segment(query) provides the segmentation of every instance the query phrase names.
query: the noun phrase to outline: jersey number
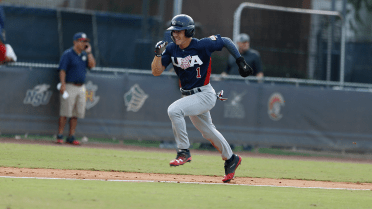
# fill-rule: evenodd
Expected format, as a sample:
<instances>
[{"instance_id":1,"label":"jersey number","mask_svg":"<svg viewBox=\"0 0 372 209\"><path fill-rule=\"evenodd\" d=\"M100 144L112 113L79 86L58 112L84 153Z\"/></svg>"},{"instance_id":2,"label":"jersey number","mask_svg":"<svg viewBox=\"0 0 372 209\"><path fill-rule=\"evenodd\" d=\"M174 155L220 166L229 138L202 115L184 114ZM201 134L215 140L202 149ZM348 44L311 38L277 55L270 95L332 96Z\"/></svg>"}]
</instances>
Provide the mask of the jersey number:
<instances>
[{"instance_id":1,"label":"jersey number","mask_svg":"<svg viewBox=\"0 0 372 209\"><path fill-rule=\"evenodd\" d=\"M200 67L199 67L195 70L197 71L197 75L196 78L201 78L200 69Z\"/></svg>"}]
</instances>

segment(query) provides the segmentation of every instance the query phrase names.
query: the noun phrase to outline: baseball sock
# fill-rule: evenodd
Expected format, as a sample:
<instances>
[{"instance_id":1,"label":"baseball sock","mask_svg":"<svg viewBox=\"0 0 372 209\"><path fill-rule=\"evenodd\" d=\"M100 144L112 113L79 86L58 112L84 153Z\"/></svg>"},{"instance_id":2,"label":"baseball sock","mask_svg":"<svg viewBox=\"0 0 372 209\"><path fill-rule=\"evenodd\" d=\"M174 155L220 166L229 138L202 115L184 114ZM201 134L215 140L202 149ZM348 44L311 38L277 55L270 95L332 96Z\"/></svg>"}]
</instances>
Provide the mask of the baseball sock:
<instances>
[{"instance_id":1,"label":"baseball sock","mask_svg":"<svg viewBox=\"0 0 372 209\"><path fill-rule=\"evenodd\" d=\"M232 162L234 160L235 156L234 153L231 158L227 160L226 159L226 163L228 163L228 164Z\"/></svg>"}]
</instances>

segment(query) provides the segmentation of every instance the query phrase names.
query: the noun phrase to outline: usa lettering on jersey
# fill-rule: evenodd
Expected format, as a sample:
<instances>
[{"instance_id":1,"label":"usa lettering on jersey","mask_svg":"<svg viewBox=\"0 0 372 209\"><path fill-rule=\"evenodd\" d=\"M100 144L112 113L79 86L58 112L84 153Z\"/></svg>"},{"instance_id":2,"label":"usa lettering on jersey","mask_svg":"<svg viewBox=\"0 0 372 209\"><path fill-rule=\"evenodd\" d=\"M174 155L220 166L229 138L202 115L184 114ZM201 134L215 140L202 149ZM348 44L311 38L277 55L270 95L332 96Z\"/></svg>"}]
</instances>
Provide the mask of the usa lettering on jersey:
<instances>
[{"instance_id":1,"label":"usa lettering on jersey","mask_svg":"<svg viewBox=\"0 0 372 209\"><path fill-rule=\"evenodd\" d=\"M194 67L195 63L196 64L202 65L203 64L202 60L197 56L199 55L191 56L190 55L184 58L176 57L177 63L175 61L174 57L171 57L172 62L174 66L179 67L184 70L190 67Z\"/></svg>"}]
</instances>

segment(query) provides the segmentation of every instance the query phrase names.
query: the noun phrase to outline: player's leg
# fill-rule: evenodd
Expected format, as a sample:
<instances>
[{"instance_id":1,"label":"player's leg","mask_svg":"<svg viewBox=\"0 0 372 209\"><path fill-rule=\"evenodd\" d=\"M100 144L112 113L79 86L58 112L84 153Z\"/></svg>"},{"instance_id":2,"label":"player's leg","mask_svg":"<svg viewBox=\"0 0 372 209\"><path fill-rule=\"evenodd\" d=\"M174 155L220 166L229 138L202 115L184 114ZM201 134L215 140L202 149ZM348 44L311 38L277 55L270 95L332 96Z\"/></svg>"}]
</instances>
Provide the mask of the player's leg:
<instances>
[{"instance_id":1,"label":"player's leg","mask_svg":"<svg viewBox=\"0 0 372 209\"><path fill-rule=\"evenodd\" d=\"M181 98L171 104L168 108L168 114L171 120L174 134L178 149L188 149L190 145L186 128L185 116L199 115L203 113L208 112L215 105L216 95L210 94L204 97L200 96L203 93L199 93L193 95Z\"/></svg>"},{"instance_id":2,"label":"player's leg","mask_svg":"<svg viewBox=\"0 0 372 209\"><path fill-rule=\"evenodd\" d=\"M75 100L72 112L72 116L70 120L70 125L69 136L67 140L67 142L72 144L75 145L79 145L80 143L75 138L75 132L77 124L78 118L84 118L85 114L86 100L86 90L84 85L82 86L73 86L73 95L75 98Z\"/></svg>"},{"instance_id":3,"label":"player's leg","mask_svg":"<svg viewBox=\"0 0 372 209\"><path fill-rule=\"evenodd\" d=\"M223 160L225 160L230 159L233 154L233 153L230 146L226 140L223 136L216 128L212 122L211 116L209 111L202 114L194 116L190 116L190 119L195 127L199 130L204 138L211 142L211 143L221 154Z\"/></svg>"},{"instance_id":4,"label":"player's leg","mask_svg":"<svg viewBox=\"0 0 372 209\"><path fill-rule=\"evenodd\" d=\"M58 125L58 130L57 139L56 143L61 144L63 143L63 135L64 129L67 119L68 118L64 116L60 116L59 118Z\"/></svg>"},{"instance_id":5,"label":"player's leg","mask_svg":"<svg viewBox=\"0 0 372 209\"><path fill-rule=\"evenodd\" d=\"M73 95L70 95L72 91L71 84L66 84L66 90L69 94L69 97L65 99L60 94L60 115L58 128L57 143L63 143L63 134L66 123L68 118L72 117L72 112L74 104L74 99Z\"/></svg>"},{"instance_id":6,"label":"player's leg","mask_svg":"<svg viewBox=\"0 0 372 209\"><path fill-rule=\"evenodd\" d=\"M186 128L185 116L196 115L201 114L210 110L215 104L216 98L215 94L204 92L208 95L203 98L201 95L203 92L181 98L170 105L168 109L168 114L171 120L176 143L179 150L178 150L176 159L172 160L170 164L172 166L176 166L181 165L187 162L191 161L191 157L190 153L188 149L190 145Z\"/></svg>"},{"instance_id":7,"label":"player's leg","mask_svg":"<svg viewBox=\"0 0 372 209\"><path fill-rule=\"evenodd\" d=\"M69 137L74 136L75 134L75 132L77 124L77 119L79 118L75 117L71 117L69 122L70 128L69 133Z\"/></svg>"},{"instance_id":8,"label":"player's leg","mask_svg":"<svg viewBox=\"0 0 372 209\"><path fill-rule=\"evenodd\" d=\"M236 168L241 164L241 157L233 153L230 146L226 140L220 132L216 128L212 122L211 116L209 110L208 112L195 116L190 116L190 118L195 127L201 132L203 137L212 143L212 145L221 153L222 159L226 161L224 166L225 170L225 175L222 181L226 183L231 181L234 177Z\"/></svg>"}]
</instances>

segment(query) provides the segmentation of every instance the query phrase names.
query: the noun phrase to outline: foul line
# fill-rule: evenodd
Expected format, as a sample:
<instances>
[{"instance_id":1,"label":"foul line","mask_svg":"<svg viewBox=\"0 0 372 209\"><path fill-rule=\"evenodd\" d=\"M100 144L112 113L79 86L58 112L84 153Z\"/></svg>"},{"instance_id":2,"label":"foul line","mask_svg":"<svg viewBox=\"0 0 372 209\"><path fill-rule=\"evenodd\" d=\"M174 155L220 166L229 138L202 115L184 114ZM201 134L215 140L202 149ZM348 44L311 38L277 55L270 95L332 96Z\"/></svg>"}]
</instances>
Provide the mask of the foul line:
<instances>
[{"instance_id":1,"label":"foul line","mask_svg":"<svg viewBox=\"0 0 372 209\"><path fill-rule=\"evenodd\" d=\"M246 186L267 187L288 188L295 188L316 189L337 190L356 190L360 191L365 190L372 190L370 189L364 189L344 188L338 188L318 187L307 187L287 186L266 185L259 185L239 184L219 183L214 183L196 182L192 182L172 181L165 181L145 180L120 180L100 179L86 179L66 178L58 178L38 177L24 177L4 176L0 176L0 178L9 178L30 179L41 179L46 180L44 179L51 180L81 180L96 181L100 181L121 182L128 182L149 183L172 183L193 184L212 185L216 185L237 186Z\"/></svg>"}]
</instances>

